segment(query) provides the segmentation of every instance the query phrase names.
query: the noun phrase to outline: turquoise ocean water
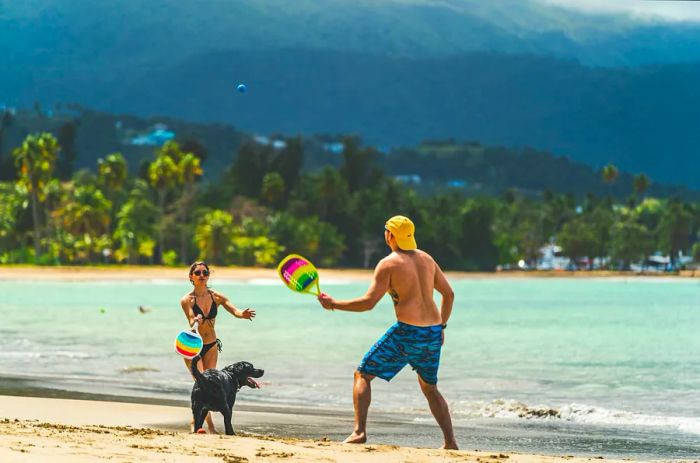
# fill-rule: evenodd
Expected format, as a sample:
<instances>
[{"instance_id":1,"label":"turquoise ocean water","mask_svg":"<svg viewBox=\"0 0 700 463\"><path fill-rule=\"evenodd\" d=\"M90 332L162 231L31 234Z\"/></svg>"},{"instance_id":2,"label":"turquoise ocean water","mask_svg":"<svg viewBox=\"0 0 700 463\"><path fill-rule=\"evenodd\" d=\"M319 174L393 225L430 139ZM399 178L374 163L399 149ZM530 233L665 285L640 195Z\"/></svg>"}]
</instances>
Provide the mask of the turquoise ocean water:
<instances>
[{"instance_id":1,"label":"turquoise ocean water","mask_svg":"<svg viewBox=\"0 0 700 463\"><path fill-rule=\"evenodd\" d=\"M606 278L600 279L490 278L452 280L456 301L443 352L439 384L451 407L459 439L464 447L551 453L672 458L700 458L700 283L696 280L673 278ZM43 384L62 389L188 400L192 381L172 346L175 334L187 325L178 300L189 288L186 281L139 280L90 282L0 282L2 321L0 325L0 376L38 379ZM351 383L353 371L366 351L395 320L388 296L373 311L358 314L322 311L313 297L291 293L271 272L271 278L239 282L211 279L212 287L228 295L237 307L255 307L258 315L253 323L220 312L216 328L223 345L219 366L245 359L266 370L263 389L243 395L242 403L351 411ZM372 410L411 424L384 438L393 443L439 445L439 430L427 426L433 423L412 371L407 367L390 383L374 380ZM322 280L323 290L340 299L364 293L368 283ZM145 315L137 311L139 304L153 309Z\"/></svg>"}]
</instances>

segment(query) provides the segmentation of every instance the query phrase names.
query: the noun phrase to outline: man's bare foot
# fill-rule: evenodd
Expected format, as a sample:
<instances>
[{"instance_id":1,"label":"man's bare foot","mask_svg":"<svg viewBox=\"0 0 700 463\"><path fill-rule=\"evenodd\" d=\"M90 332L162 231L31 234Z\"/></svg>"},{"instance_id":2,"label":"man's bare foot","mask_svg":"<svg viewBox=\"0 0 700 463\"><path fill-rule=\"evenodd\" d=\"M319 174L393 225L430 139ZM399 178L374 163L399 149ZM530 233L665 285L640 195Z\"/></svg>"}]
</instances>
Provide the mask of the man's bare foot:
<instances>
[{"instance_id":1,"label":"man's bare foot","mask_svg":"<svg viewBox=\"0 0 700 463\"><path fill-rule=\"evenodd\" d=\"M453 443L447 444L447 443L440 447L440 449L455 450L459 450L459 449L456 442L451 442Z\"/></svg>"},{"instance_id":2,"label":"man's bare foot","mask_svg":"<svg viewBox=\"0 0 700 463\"><path fill-rule=\"evenodd\" d=\"M366 438L366 434L364 433L358 433L354 432L344 440L343 443L360 444L365 443L367 439Z\"/></svg>"}]
</instances>

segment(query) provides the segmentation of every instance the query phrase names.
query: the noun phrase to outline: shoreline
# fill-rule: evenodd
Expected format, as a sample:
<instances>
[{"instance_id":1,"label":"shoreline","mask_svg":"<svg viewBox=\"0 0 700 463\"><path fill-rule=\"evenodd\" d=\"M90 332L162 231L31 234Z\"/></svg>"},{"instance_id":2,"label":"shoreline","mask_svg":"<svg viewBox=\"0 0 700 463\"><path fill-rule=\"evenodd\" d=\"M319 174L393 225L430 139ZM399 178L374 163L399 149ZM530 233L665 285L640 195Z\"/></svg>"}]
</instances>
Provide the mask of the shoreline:
<instances>
[{"instance_id":1,"label":"shoreline","mask_svg":"<svg viewBox=\"0 0 700 463\"><path fill-rule=\"evenodd\" d=\"M187 279L187 267L181 267L112 265L108 266L41 266L25 264L17 265L0 265L0 278L11 281L28 280L57 281L97 281L104 280L117 281L132 280L136 274L141 279L146 278L154 280L169 280L178 281ZM676 273L639 273L601 270L587 271L511 271L489 272L468 272L446 271L447 278L464 280L543 278L633 278L682 278L700 278L700 271L687 270ZM279 279L275 268L233 267L211 265L212 279L238 281L261 279ZM373 273L373 269L340 269L320 268L319 272L322 280L340 280L355 282L370 281Z\"/></svg>"},{"instance_id":2,"label":"shoreline","mask_svg":"<svg viewBox=\"0 0 700 463\"><path fill-rule=\"evenodd\" d=\"M607 452L595 445L585 449L578 445L536 449L518 448L499 441L465 439L459 442L462 450L458 452L436 450L441 442L439 429L435 423L417 422L377 411L370 413L369 443L356 446L341 443L353 425L352 411L267 404L236 403L233 422L237 436L193 435L189 429L191 414L188 401L184 400L88 393L47 387L28 379L0 377L0 462L46 461L30 458L33 451L42 452L57 448L59 456L68 451L64 439L92 441L95 434L104 435L97 444L107 454L106 458L118 461L196 461L185 457L170 448L183 440L198 447L203 440L206 447L195 454L199 457L219 457L219 459L198 461L221 461L220 451L226 449L232 453L222 461L287 461L320 462L370 461L423 462L462 461L480 463L545 463L566 461L578 463L597 461L605 463L638 462L697 463L694 459L683 456L667 457L621 452ZM156 455L132 453L132 449L149 449L155 436L164 436L161 451ZM69 463L94 460L73 451L67 459L60 458L54 463ZM494 428L494 424L483 423L466 426L467 435ZM526 433L529 439L551 437L546 430L530 428ZM262 447L276 454L271 460L259 454ZM214 414L214 420L219 431L223 429L221 414ZM208 446L213 439L218 443L216 454ZM26 454L26 460L14 459L18 452ZM11 440L10 450L2 446ZM40 435L39 444L31 436ZM366 459L376 454L383 458ZM121 460L127 452L131 459ZM311 448L318 450L308 453Z\"/></svg>"},{"instance_id":3,"label":"shoreline","mask_svg":"<svg viewBox=\"0 0 700 463\"><path fill-rule=\"evenodd\" d=\"M337 417L320 418L316 415L295 415L290 423L290 415L271 412L248 412L234 408L235 436L191 434L187 428L191 415L188 407L103 401L29 397L0 395L0 461L23 462L50 461L57 463L90 462L105 458L117 461L139 461L145 463L160 461L194 462L205 461L241 462L254 461L323 462L441 462L454 461L488 463L546 463L562 461L577 463L596 461L611 463L653 460L609 459L601 456L577 457L567 454L549 456L509 452L469 450L451 451L370 443L357 445L343 444L337 441L344 437L323 432ZM319 432L315 438L296 438L283 431L294 426L309 427ZM255 423L276 421L278 433L260 432Z\"/></svg>"}]
</instances>

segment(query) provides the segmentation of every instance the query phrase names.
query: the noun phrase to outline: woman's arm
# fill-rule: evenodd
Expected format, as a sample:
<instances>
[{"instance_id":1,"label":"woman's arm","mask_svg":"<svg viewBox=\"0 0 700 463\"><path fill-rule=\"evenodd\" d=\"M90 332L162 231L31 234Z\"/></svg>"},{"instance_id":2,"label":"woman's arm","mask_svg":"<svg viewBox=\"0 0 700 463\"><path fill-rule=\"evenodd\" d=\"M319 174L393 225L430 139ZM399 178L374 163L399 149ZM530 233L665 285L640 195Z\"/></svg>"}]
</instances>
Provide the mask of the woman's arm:
<instances>
[{"instance_id":1,"label":"woman's arm","mask_svg":"<svg viewBox=\"0 0 700 463\"><path fill-rule=\"evenodd\" d=\"M190 302L190 295L188 294L181 299L181 307L187 319L190 326L194 325L195 321L199 321L201 324L201 316L195 317Z\"/></svg>"},{"instance_id":2,"label":"woman's arm","mask_svg":"<svg viewBox=\"0 0 700 463\"><path fill-rule=\"evenodd\" d=\"M221 305L230 313L237 318L247 319L252 321L256 314L255 310L248 308L241 310L235 307L226 296L218 292L212 291L212 293L215 298L215 302Z\"/></svg>"}]
</instances>

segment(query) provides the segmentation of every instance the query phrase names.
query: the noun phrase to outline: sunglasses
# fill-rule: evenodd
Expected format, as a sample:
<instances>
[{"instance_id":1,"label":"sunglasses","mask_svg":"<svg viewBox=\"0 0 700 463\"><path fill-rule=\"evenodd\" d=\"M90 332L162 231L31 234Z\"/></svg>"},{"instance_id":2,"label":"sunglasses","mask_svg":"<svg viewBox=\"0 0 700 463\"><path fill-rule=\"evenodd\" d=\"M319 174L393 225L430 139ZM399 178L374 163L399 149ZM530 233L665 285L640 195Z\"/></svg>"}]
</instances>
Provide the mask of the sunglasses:
<instances>
[{"instance_id":1,"label":"sunglasses","mask_svg":"<svg viewBox=\"0 0 700 463\"><path fill-rule=\"evenodd\" d=\"M192 273L196 276L201 276L201 275L205 276L209 276L210 274L211 273L207 270L196 270Z\"/></svg>"}]
</instances>

